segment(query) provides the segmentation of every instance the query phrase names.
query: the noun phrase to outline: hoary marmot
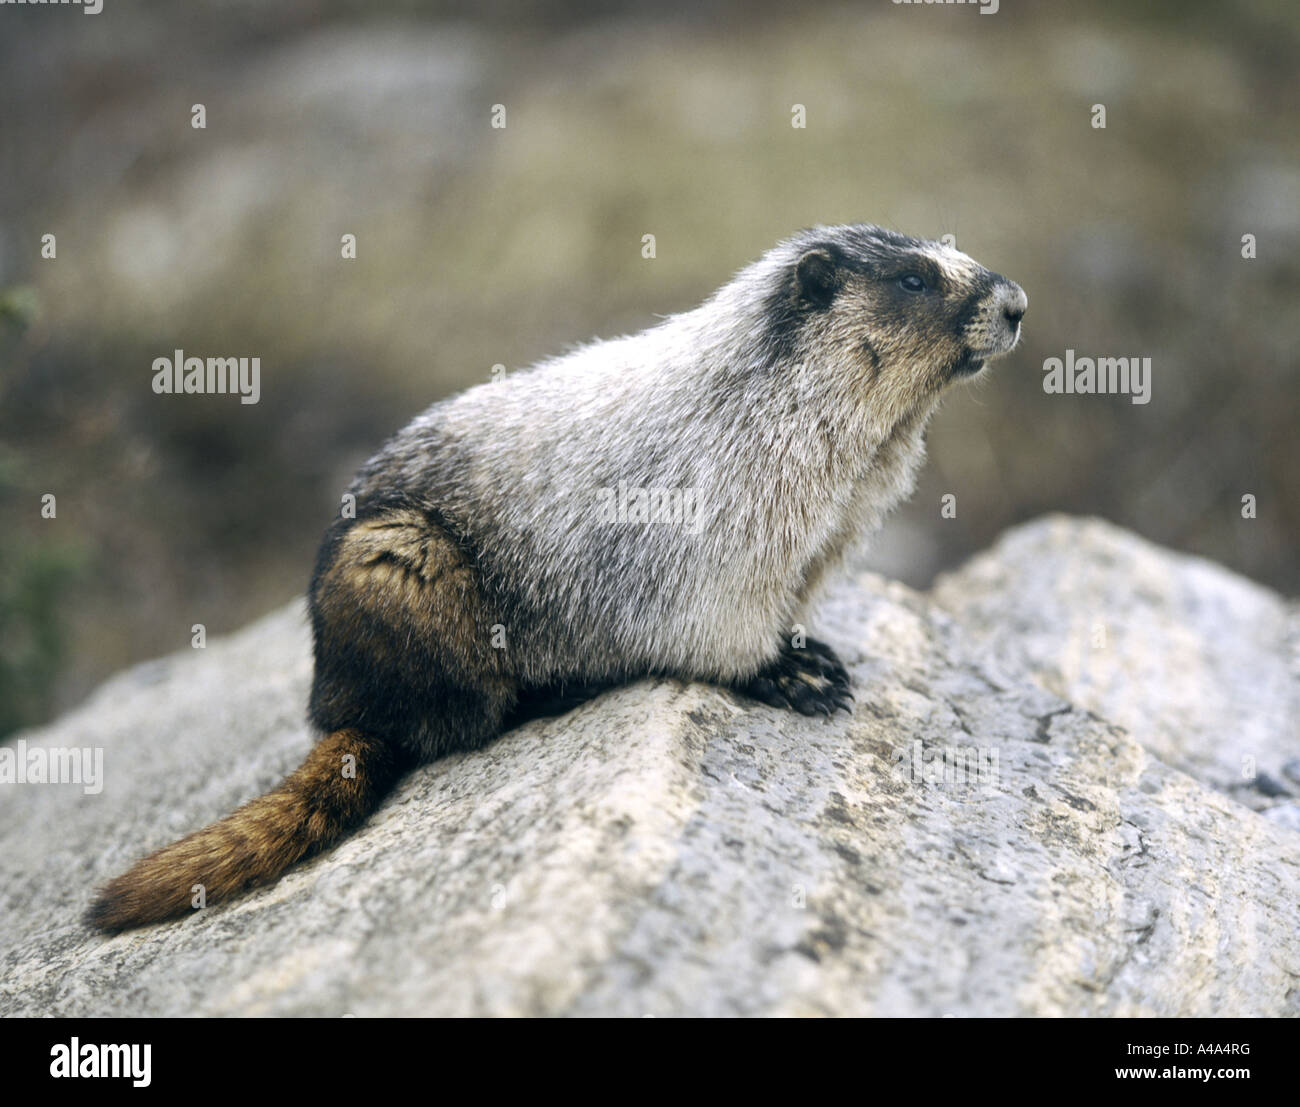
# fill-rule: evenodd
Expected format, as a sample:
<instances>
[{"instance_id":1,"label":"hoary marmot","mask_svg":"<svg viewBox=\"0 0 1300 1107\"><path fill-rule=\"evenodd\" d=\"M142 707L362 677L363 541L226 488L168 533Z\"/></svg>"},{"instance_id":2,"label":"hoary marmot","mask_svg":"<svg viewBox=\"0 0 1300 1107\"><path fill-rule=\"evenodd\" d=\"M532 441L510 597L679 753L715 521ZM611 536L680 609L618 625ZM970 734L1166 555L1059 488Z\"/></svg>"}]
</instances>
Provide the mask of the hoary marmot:
<instances>
[{"instance_id":1,"label":"hoary marmot","mask_svg":"<svg viewBox=\"0 0 1300 1107\"><path fill-rule=\"evenodd\" d=\"M791 642L791 628L843 553L909 493L924 453L924 429L943 391L1014 348L1028 300L1019 286L947 246L867 225L815 227L780 243L697 307L630 337L599 341L433 405L386 444L354 479L355 517L337 519L324 536L309 593L316 660L309 716L323 737L284 783L224 819L148 856L104 888L88 917L100 929L118 930L186 913L197 884L211 901L269 880L362 822L407 769L446 753L487 743L520 714L554 711L613 684L652 674L712 682L769 704L811 714L848 706L848 675L832 650L819 641Z\"/></svg>"}]
</instances>

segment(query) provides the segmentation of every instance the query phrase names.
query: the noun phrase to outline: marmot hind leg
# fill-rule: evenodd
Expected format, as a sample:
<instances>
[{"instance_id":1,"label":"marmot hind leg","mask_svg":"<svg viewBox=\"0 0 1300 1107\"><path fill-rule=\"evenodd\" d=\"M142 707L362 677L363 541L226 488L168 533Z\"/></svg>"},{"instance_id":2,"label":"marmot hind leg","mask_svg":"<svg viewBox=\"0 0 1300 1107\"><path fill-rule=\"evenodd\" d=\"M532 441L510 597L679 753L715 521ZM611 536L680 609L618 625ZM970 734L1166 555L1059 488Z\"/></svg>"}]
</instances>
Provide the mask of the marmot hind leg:
<instances>
[{"instance_id":1,"label":"marmot hind leg","mask_svg":"<svg viewBox=\"0 0 1300 1107\"><path fill-rule=\"evenodd\" d=\"M735 690L771 706L795 710L806 715L822 714L829 715L839 708L851 713L850 677L832 648L817 639L807 638L804 648L796 648L784 642L779 656L751 678L733 685Z\"/></svg>"},{"instance_id":2,"label":"marmot hind leg","mask_svg":"<svg viewBox=\"0 0 1300 1107\"><path fill-rule=\"evenodd\" d=\"M455 748L480 745L496 735L517 694L503 650L492 649L490 620L474 561L445 528L418 511L401 508L336 528L324 543L310 593L316 660L310 716L325 733L300 767L271 792L250 801L231 815L151 854L106 886L89 911L88 922L105 931L116 931L185 914L194 909L196 888L213 902L274 879L290 866L325 849L367 818L410 766Z\"/></svg>"},{"instance_id":3,"label":"marmot hind leg","mask_svg":"<svg viewBox=\"0 0 1300 1107\"><path fill-rule=\"evenodd\" d=\"M512 675L508 648L493 648L493 628L501 619L489 607L473 557L441 522L415 507L396 507L362 518L330 535L322 549L310 595L316 666L310 705L311 720L326 732L348 727L376 734L427 761L455 749L480 746L497 735L518 694L518 683Z\"/></svg>"}]
</instances>

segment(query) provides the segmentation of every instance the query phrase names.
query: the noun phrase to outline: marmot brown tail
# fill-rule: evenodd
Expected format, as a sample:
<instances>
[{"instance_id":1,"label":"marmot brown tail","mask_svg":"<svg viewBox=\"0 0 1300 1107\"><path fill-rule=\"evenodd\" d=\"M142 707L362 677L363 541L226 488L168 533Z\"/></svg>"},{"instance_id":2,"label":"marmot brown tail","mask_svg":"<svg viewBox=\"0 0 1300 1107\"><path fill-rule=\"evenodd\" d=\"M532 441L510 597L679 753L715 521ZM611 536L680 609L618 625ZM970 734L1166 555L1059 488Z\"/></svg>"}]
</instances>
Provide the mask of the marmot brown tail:
<instances>
[{"instance_id":1,"label":"marmot brown tail","mask_svg":"<svg viewBox=\"0 0 1300 1107\"><path fill-rule=\"evenodd\" d=\"M105 931L118 931L182 915L194 909L195 885L201 885L206 904L271 880L302 859L329 847L351 828L367 818L411 764L393 745L353 729L331 732L317 743L301 766L272 791L249 802L225 818L151 854L105 886L87 914L87 923Z\"/></svg>"}]
</instances>

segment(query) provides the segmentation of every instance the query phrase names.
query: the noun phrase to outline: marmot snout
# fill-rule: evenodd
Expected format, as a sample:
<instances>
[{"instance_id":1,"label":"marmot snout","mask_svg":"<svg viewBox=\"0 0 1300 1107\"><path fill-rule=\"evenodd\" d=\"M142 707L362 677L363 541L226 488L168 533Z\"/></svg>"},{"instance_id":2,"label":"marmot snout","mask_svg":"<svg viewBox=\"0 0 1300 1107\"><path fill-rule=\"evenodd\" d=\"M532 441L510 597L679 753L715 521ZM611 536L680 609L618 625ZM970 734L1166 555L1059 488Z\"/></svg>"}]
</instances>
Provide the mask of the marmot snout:
<instances>
[{"instance_id":1,"label":"marmot snout","mask_svg":"<svg viewBox=\"0 0 1300 1107\"><path fill-rule=\"evenodd\" d=\"M958 368L958 375L973 375L981 370L988 359L1010 352L1016 345L1020 335L1020 325L1027 309L1027 296L1019 285L998 274L988 273L993 288L977 309L973 319L964 326L964 337L969 351L966 363Z\"/></svg>"}]
</instances>

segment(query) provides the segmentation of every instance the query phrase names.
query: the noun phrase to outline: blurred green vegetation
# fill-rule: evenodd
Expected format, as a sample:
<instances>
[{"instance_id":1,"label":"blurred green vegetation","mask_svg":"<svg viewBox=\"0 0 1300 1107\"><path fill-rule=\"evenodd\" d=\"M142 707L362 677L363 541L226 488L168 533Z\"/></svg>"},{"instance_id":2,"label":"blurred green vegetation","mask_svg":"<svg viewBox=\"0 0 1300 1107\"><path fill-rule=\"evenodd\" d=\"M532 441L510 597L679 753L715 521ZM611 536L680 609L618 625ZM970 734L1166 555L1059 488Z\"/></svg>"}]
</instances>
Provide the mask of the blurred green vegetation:
<instances>
[{"instance_id":1,"label":"blurred green vegetation","mask_svg":"<svg viewBox=\"0 0 1300 1107\"><path fill-rule=\"evenodd\" d=\"M303 589L316 543L357 463L428 402L591 337L637 330L696 302L778 239L809 223L873 221L927 237L953 233L960 248L1024 285L1031 300L1022 350L947 404L930 433L931 458L915 498L886 529L872 563L917 585L991 541L1006 526L1048 510L1099 513L1165 544L1204 554L1285 591L1297 591L1296 349L1300 349L1300 4L1263 2L1034 5L1003 0L1001 11L880 4L602 4L286 2L150 3L87 18L74 9L7 9L0 70L7 106L1 145L0 245L0 505L0 695L8 692L0 732L69 705L115 668L187 644L191 623L226 632ZM1153 357L1153 401L1043 395L1040 365L1065 351ZM230 396L154 396L151 361L179 348L201 356L260 356L263 399L251 407ZM41 493L59 495L58 520L40 519ZM1258 260L1239 257L1243 232L1259 235ZM939 519L943 493L958 494L958 519ZM1258 496L1259 519L1240 519L1242 493ZM1107 130L1089 128L1091 104L1107 104ZM508 106L507 129L488 126L494 103ZM640 258L642 234L657 235L658 258ZM792 104L807 106L807 130L790 128ZM357 235L357 259L340 258L342 234ZM190 128L191 104L206 105L207 129ZM57 235L57 258L40 257L45 233Z\"/></svg>"},{"instance_id":2,"label":"blurred green vegetation","mask_svg":"<svg viewBox=\"0 0 1300 1107\"><path fill-rule=\"evenodd\" d=\"M0 542L0 736L47 717L56 704L57 681L69 662L66 598L85 580L86 554L79 539L52 538L37 543L21 537ZM29 483L22 472L22 462L0 452L0 503L4 504L7 517L13 508L15 490ZM13 300L0 296L0 316L5 316ZM57 515L45 521L48 528L57 526Z\"/></svg>"},{"instance_id":3,"label":"blurred green vegetation","mask_svg":"<svg viewBox=\"0 0 1300 1107\"><path fill-rule=\"evenodd\" d=\"M54 707L56 682L64 666L68 664L67 631L62 613L63 599L82 577L84 561L80 548L49 545L34 549L16 549L0 546L0 735L46 718Z\"/></svg>"}]
</instances>

